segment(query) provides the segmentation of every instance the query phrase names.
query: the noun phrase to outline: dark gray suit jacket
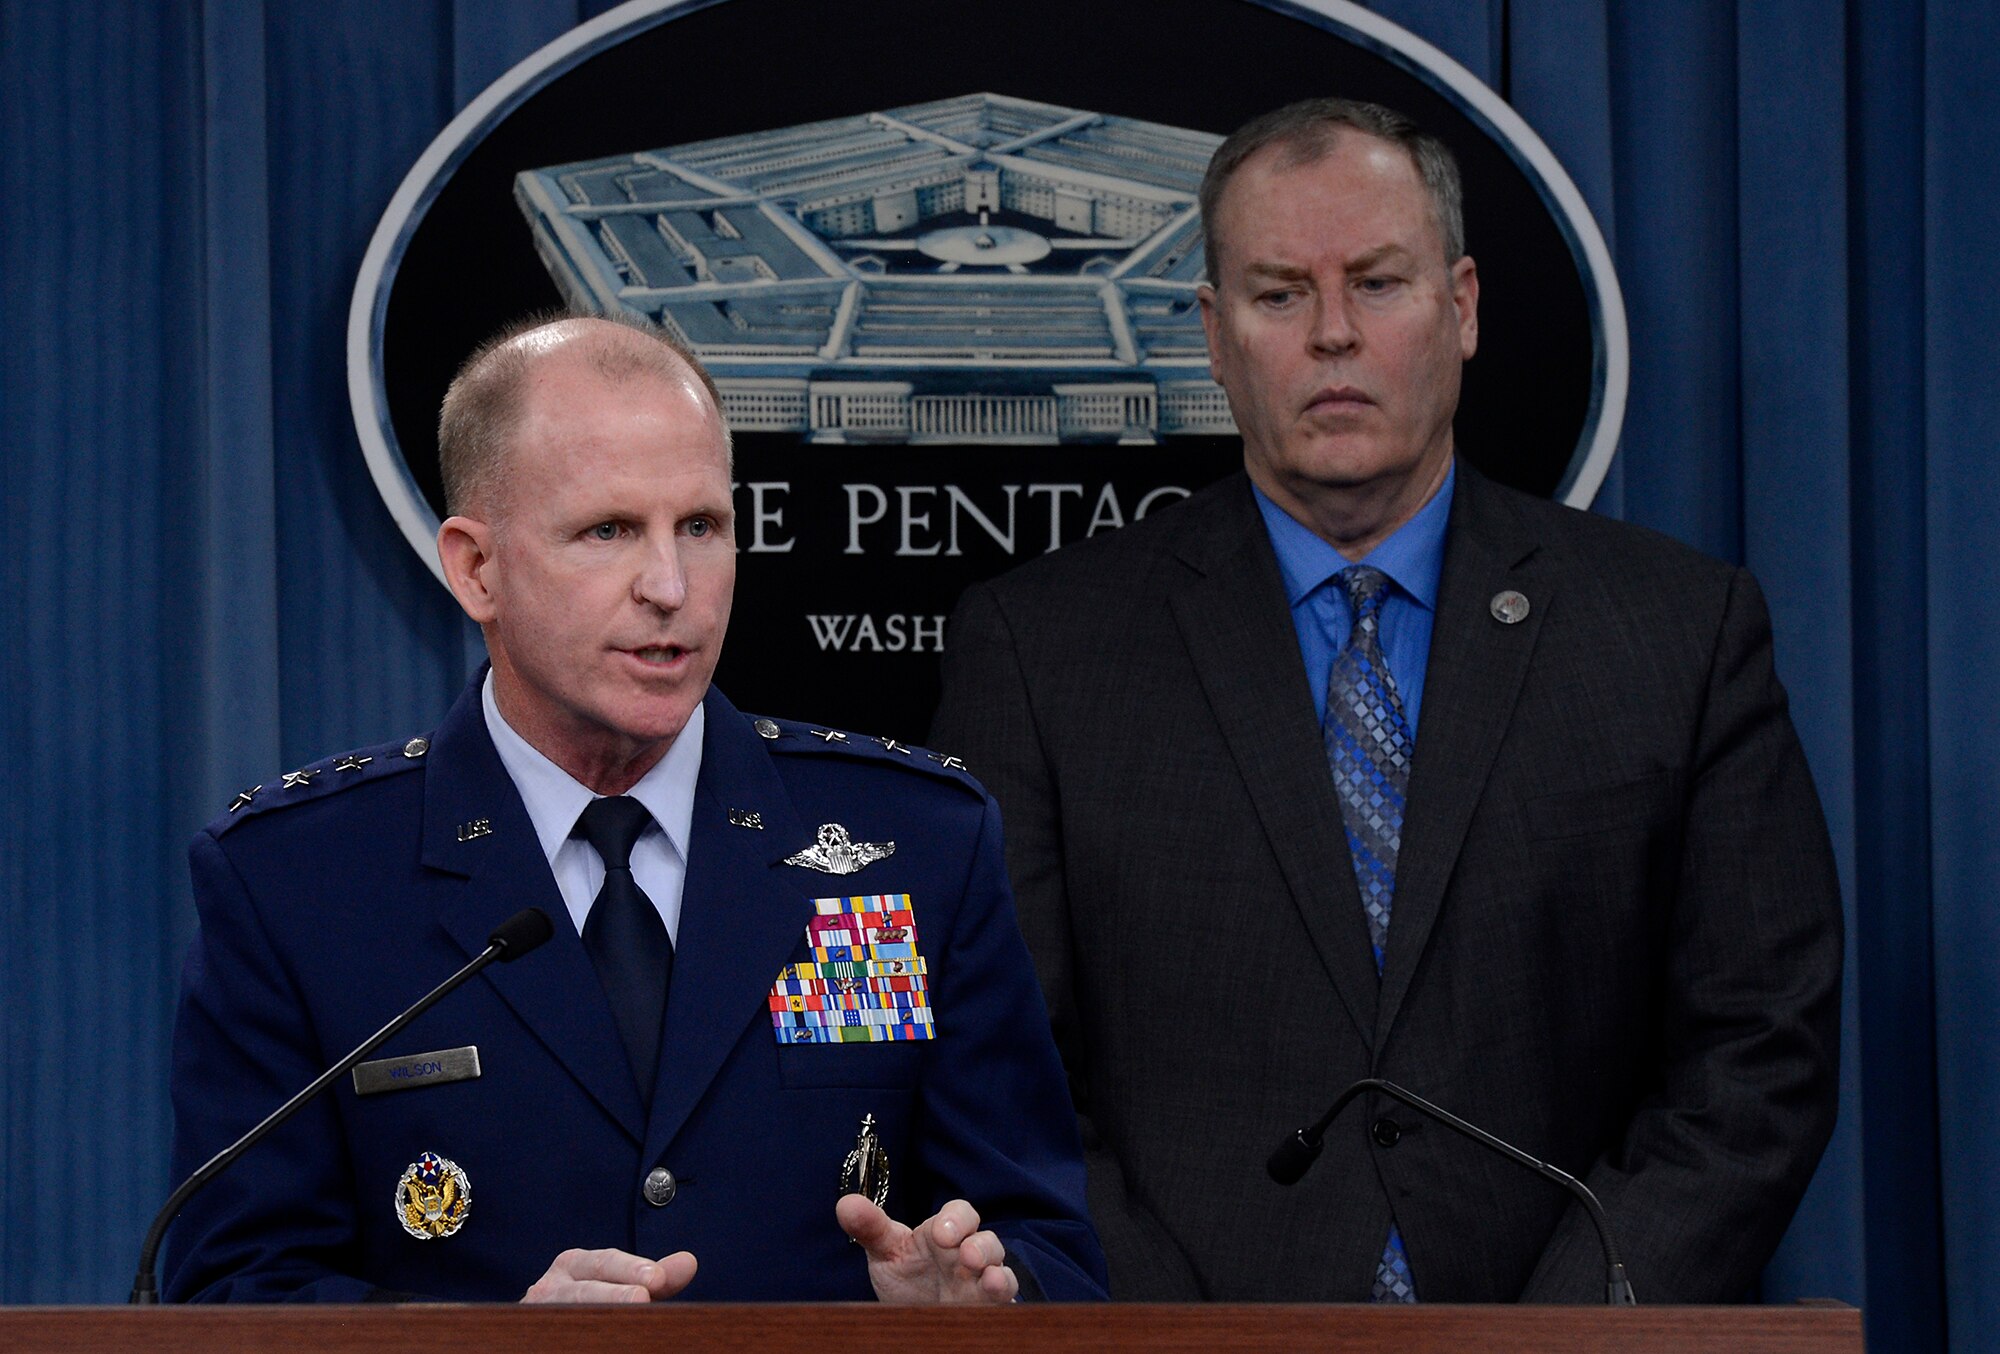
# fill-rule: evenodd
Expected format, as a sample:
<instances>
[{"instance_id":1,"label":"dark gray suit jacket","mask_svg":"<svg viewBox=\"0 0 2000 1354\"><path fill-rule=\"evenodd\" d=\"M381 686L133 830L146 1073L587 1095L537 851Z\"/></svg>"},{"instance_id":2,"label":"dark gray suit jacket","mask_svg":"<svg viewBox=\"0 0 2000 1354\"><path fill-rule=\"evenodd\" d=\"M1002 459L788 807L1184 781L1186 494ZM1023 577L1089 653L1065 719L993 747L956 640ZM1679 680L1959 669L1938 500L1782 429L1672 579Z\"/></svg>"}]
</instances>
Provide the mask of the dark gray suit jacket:
<instances>
[{"instance_id":1,"label":"dark gray suit jacket","mask_svg":"<svg viewBox=\"0 0 2000 1354\"><path fill-rule=\"evenodd\" d=\"M1842 916L1825 823L1774 671L1768 613L1752 577L1654 534L1500 488L1459 466L1383 973L1378 981L1311 699L1273 550L1241 474L1120 532L1081 543L966 593L949 630L945 693L931 741L964 757L1001 803L1021 922L1043 979L1090 1153L1090 1198L1119 1298L1365 1300L1392 1217L1401 1225L1420 1299L1603 1301L1603 1264L1589 1221L1558 1188L1377 1096L1350 1105L1313 1173L1288 1190L1265 1177L1268 1150L1358 1077L1387 1077L1584 1178L1603 1200L1641 1301L1728 1301L1744 1295L1783 1232L1829 1136L1835 1111ZM1489 606L1507 588L1530 599L1527 618L1505 625Z\"/></svg>"}]
</instances>

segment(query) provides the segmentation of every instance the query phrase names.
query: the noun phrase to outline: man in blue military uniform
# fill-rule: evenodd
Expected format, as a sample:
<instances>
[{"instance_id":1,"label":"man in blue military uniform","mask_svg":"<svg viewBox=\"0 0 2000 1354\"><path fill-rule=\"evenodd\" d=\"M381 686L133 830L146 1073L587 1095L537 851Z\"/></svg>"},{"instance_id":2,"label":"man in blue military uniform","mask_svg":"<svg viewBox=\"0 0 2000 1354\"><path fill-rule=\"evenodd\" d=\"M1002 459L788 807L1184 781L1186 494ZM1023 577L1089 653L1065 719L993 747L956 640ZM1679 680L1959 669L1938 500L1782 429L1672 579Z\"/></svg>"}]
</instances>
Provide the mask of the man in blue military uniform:
<instances>
[{"instance_id":1,"label":"man in blue military uniform","mask_svg":"<svg viewBox=\"0 0 2000 1354\"><path fill-rule=\"evenodd\" d=\"M1103 1260L1082 1206L1083 1170L1066 1088L1007 889L995 805L950 759L893 742L742 715L709 684L730 614L735 562L728 435L711 381L661 335L604 320L566 319L502 337L470 358L446 398L440 435L449 510L438 546L453 593L484 630L492 664L431 734L319 762L241 796L190 848L201 931L188 961L173 1064L177 1171L191 1170L483 946L493 927L527 905L549 913L556 936L532 956L486 972L418 1019L345 1082L282 1126L186 1208L169 1235L167 1290L173 1299L379 1298L641 1301L663 1298L1001 1302L1102 1296Z\"/></svg>"}]
</instances>

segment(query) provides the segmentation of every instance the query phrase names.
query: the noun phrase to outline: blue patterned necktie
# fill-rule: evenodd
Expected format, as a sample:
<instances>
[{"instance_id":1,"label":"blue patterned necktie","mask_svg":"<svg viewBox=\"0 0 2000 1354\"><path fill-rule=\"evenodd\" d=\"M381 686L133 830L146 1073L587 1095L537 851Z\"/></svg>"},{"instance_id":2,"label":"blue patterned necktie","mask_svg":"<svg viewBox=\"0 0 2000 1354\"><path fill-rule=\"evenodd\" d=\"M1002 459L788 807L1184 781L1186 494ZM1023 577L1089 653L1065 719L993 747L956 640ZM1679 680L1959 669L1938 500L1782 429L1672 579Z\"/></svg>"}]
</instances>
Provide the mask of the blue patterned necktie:
<instances>
[{"instance_id":1,"label":"blue patterned necktie","mask_svg":"<svg viewBox=\"0 0 2000 1354\"><path fill-rule=\"evenodd\" d=\"M1378 977L1384 965L1414 736L1381 647L1378 615L1387 596L1388 577L1376 568L1355 565L1337 575L1353 609L1354 620L1347 645L1334 660L1330 672L1323 736L1343 819L1347 843L1366 916ZM1375 1302L1412 1302L1416 1300L1409 1264L1398 1228L1392 1223L1370 1295Z\"/></svg>"}]
</instances>

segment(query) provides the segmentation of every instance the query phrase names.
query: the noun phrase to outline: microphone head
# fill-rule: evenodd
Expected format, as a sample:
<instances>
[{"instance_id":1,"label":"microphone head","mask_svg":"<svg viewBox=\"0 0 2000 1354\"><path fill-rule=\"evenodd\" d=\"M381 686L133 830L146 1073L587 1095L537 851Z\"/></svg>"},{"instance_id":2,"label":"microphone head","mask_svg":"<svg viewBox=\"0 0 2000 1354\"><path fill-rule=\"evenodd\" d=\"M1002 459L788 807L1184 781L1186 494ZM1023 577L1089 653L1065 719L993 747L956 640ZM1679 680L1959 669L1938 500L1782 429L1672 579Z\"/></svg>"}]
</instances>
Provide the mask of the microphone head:
<instances>
[{"instance_id":1,"label":"microphone head","mask_svg":"<svg viewBox=\"0 0 2000 1354\"><path fill-rule=\"evenodd\" d=\"M502 963L511 962L538 947L553 936L553 927L547 915L540 909L529 907L515 914L504 922L489 935L488 944L502 947L496 958Z\"/></svg>"},{"instance_id":2,"label":"microphone head","mask_svg":"<svg viewBox=\"0 0 2000 1354\"><path fill-rule=\"evenodd\" d=\"M1315 1162L1323 1149L1323 1141L1309 1139L1303 1129L1292 1134L1275 1149L1267 1161L1267 1172L1274 1182L1288 1186L1297 1182Z\"/></svg>"}]
</instances>

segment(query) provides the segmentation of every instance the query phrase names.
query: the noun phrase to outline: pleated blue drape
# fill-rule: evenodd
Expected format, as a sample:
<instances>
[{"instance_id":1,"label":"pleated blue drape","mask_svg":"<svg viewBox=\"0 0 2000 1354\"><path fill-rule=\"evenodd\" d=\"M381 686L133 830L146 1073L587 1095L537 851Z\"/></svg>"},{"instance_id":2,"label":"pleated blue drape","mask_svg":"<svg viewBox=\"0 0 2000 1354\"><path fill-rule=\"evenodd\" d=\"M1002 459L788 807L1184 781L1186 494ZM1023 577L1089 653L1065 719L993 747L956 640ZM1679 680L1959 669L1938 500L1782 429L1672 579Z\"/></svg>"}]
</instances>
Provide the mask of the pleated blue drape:
<instances>
[{"instance_id":1,"label":"pleated blue drape","mask_svg":"<svg viewBox=\"0 0 2000 1354\"><path fill-rule=\"evenodd\" d=\"M573 0L76 0L0 0L0 789L0 1301L117 1301L165 1178L167 1038L180 956L190 931L184 841L236 789L325 751L428 727L464 680L473 648L450 601L401 542L368 479L349 423L343 370L346 299L369 232L401 176L449 116L519 57L605 7ZM1384 0L1379 10L1445 49L1511 100L1565 162L1613 244L1632 322L1634 383L1623 448L1597 506L1755 568L1771 599L1783 673L1829 815L1851 917L1841 1125L1797 1222L1764 1282L1767 1299L1826 1294L1864 1305L1876 1349L2000 1347L2000 1134L2000 727L1987 710L2000 683L2000 367L1987 332L2000 221L1991 148L2000 140L2000 10L1973 0Z\"/></svg>"}]
</instances>

